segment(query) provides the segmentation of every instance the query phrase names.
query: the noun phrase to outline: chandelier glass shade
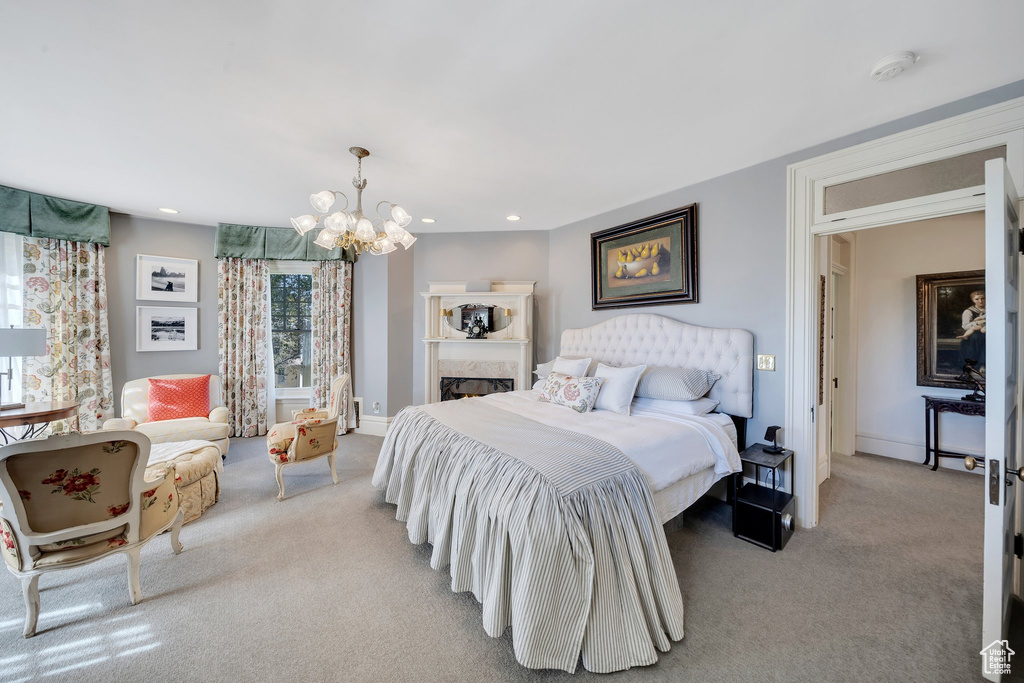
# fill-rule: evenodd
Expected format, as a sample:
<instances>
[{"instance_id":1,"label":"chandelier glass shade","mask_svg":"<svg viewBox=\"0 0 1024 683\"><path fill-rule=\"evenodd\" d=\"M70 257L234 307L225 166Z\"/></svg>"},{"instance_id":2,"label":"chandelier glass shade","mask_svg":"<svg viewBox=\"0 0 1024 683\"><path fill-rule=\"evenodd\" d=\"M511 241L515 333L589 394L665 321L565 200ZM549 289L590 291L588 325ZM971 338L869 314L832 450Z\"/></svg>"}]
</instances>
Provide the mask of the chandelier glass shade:
<instances>
[{"instance_id":1,"label":"chandelier glass shade","mask_svg":"<svg viewBox=\"0 0 1024 683\"><path fill-rule=\"evenodd\" d=\"M341 191L324 190L311 195L310 202L316 213L303 215L291 219L291 225L301 236L321 225L321 229L313 243L326 249L339 248L354 248L357 253L368 252L375 255L387 254L396 250L399 244L407 249L418 239L405 229L412 221L412 217L401 207L389 201L382 201L377 204L378 217L370 219L364 216L362 209L362 192L368 182L361 175L361 160L370 154L365 148L353 147L348 151L358 158L358 172L352 182L357 194L356 208L350 213L348 197ZM329 213L339 196L345 199L345 206L340 210ZM386 204L386 215L381 213L381 206Z\"/></svg>"}]
</instances>

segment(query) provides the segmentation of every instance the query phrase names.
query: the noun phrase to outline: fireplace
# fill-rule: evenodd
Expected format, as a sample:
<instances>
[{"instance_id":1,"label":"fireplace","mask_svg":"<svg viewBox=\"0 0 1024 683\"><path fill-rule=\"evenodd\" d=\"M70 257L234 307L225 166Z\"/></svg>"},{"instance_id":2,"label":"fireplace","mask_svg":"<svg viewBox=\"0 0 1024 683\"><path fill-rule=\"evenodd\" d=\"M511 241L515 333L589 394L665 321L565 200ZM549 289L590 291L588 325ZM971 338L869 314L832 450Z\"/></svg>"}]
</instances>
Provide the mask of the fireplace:
<instances>
[{"instance_id":1,"label":"fireplace","mask_svg":"<svg viewBox=\"0 0 1024 683\"><path fill-rule=\"evenodd\" d=\"M440 400L443 401L480 396L488 394L512 391L514 387L514 380L510 378L483 378L461 377L440 377Z\"/></svg>"}]
</instances>

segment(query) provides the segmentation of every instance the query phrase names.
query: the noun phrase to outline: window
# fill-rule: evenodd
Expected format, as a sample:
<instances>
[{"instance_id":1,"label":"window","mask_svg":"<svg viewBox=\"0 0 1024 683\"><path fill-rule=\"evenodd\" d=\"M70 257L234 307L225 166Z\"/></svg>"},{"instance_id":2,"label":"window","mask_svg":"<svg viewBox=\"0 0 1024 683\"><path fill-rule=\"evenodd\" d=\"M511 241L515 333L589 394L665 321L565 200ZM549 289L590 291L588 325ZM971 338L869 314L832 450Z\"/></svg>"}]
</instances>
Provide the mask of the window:
<instances>
[{"instance_id":1,"label":"window","mask_svg":"<svg viewBox=\"0 0 1024 683\"><path fill-rule=\"evenodd\" d=\"M275 388L309 388L311 380L311 293L312 277L309 264L303 263L272 263L271 282L271 328L275 375Z\"/></svg>"},{"instance_id":2,"label":"window","mask_svg":"<svg viewBox=\"0 0 1024 683\"><path fill-rule=\"evenodd\" d=\"M23 303L23 242L21 236L5 232L0 234L0 326L6 327L13 326L19 328L23 327L22 307ZM10 368L13 374L9 381L7 376L0 377L3 386L0 392L4 403L20 402L22 393L21 364L20 360L15 360ZM7 362L2 362L0 366L0 372L8 372Z\"/></svg>"}]
</instances>

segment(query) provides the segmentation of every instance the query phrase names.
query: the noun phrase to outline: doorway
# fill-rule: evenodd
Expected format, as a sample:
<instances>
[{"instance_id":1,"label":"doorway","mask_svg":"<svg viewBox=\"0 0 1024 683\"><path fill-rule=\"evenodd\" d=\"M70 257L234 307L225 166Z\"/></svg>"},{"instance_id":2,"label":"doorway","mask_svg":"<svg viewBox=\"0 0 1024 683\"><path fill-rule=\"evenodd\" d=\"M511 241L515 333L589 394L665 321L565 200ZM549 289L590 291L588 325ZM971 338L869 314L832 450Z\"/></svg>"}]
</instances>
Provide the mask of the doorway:
<instances>
[{"instance_id":1,"label":"doorway","mask_svg":"<svg viewBox=\"0 0 1024 683\"><path fill-rule=\"evenodd\" d=\"M790 165L787 174L787 318L784 444L794 450L793 491L797 498L796 515L798 528L814 528L818 519L818 421L822 419L824 406L819 401L819 271L818 248L821 237L857 230L983 210L986 202L981 166L962 173L964 163L977 165L973 153L994 150L1003 155L1017 193L1024 194L1024 98L1020 98ZM870 194L879 181L898 190L900 196L881 203ZM830 205L829 192L837 188L860 195ZM905 170L924 182L906 182Z\"/></svg>"},{"instance_id":2,"label":"doorway","mask_svg":"<svg viewBox=\"0 0 1024 683\"><path fill-rule=\"evenodd\" d=\"M830 241L830 270L828 284L829 312L829 337L826 353L828 372L826 376L830 380L828 404L828 431L825 452L828 458L823 479L831 476L831 457L836 456L852 456L855 451L857 396L856 354L857 340L855 332L852 302L855 249L855 234L831 236Z\"/></svg>"},{"instance_id":3,"label":"doorway","mask_svg":"<svg viewBox=\"0 0 1024 683\"><path fill-rule=\"evenodd\" d=\"M820 238L826 290L822 414L819 430L818 486L832 476L834 459L866 454L921 464L925 453L924 394L957 400L970 389L921 385L918 375L918 360L920 355L918 277L958 272L982 271L985 267L984 216L980 211L959 215L897 224ZM984 417L946 413L939 416L943 448L948 451L984 455ZM944 305L939 345L944 362L957 355L962 313L971 304L966 295L976 287L965 290L946 288L952 300ZM963 470L962 461L945 457L940 465L945 469ZM953 293L963 294L961 302Z\"/></svg>"}]
</instances>

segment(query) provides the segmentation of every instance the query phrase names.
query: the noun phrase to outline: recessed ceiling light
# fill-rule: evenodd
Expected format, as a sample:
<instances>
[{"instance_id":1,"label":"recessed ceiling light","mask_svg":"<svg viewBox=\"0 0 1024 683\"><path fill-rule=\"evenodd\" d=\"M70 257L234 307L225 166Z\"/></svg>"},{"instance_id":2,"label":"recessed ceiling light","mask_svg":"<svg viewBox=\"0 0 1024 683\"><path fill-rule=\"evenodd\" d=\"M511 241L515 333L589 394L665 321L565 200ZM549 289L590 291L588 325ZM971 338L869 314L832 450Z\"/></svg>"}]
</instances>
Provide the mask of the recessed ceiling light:
<instances>
[{"instance_id":1,"label":"recessed ceiling light","mask_svg":"<svg viewBox=\"0 0 1024 683\"><path fill-rule=\"evenodd\" d=\"M431 218L421 218L421 222L426 223L435 223L435 219Z\"/></svg>"},{"instance_id":2,"label":"recessed ceiling light","mask_svg":"<svg viewBox=\"0 0 1024 683\"><path fill-rule=\"evenodd\" d=\"M522 218L518 215L513 214L506 217L508 221L517 221L521 219Z\"/></svg>"},{"instance_id":3,"label":"recessed ceiling light","mask_svg":"<svg viewBox=\"0 0 1024 683\"><path fill-rule=\"evenodd\" d=\"M172 208L160 207L162 208L158 208L158 211L169 214L177 214L180 212L177 210Z\"/></svg>"}]
</instances>

